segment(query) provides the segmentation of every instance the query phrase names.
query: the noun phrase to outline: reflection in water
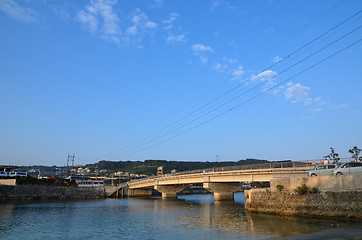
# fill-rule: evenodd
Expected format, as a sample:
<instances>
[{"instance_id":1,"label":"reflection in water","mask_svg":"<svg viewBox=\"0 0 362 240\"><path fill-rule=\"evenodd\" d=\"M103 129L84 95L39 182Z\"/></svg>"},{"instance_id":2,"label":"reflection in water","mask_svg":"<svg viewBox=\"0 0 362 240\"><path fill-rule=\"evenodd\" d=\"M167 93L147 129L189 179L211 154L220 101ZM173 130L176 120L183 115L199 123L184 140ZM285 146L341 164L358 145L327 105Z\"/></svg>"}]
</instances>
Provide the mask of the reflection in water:
<instances>
[{"instance_id":1,"label":"reflection in water","mask_svg":"<svg viewBox=\"0 0 362 240\"><path fill-rule=\"evenodd\" d=\"M0 231L1 231L10 227L11 223L12 214L14 206L14 205L9 203L3 204L0 203Z\"/></svg>"},{"instance_id":2,"label":"reflection in water","mask_svg":"<svg viewBox=\"0 0 362 240\"><path fill-rule=\"evenodd\" d=\"M295 236L310 233L312 233L332 228L341 226L345 226L353 224L353 222L348 222L340 220L338 221L335 220L307 218L300 217L286 216L273 215L269 214L251 213L246 212L247 221L249 230L255 232L259 231L260 232L268 233L275 238L279 238L291 236Z\"/></svg>"},{"instance_id":3,"label":"reflection in water","mask_svg":"<svg viewBox=\"0 0 362 240\"><path fill-rule=\"evenodd\" d=\"M160 198L142 199L118 199L69 201L37 202L27 202L8 204L0 204L0 239L18 239L30 237L34 239L106 239L197 239L260 239L285 237L321 231L338 225L348 225L352 223L341 221L334 221L261 214L250 214L245 212L244 208L245 198L241 194L236 196L236 202L213 202L213 195L189 195L181 196L175 200L164 200Z\"/></svg>"}]
</instances>

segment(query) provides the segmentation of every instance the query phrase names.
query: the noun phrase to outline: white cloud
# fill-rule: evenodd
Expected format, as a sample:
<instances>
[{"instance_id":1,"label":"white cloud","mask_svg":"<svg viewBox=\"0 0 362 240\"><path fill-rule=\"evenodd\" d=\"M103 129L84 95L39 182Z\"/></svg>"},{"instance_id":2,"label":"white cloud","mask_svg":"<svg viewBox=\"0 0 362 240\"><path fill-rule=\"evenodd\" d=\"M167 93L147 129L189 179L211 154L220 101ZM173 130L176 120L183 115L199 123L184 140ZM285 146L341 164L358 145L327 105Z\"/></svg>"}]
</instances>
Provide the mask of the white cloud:
<instances>
[{"instance_id":1,"label":"white cloud","mask_svg":"<svg viewBox=\"0 0 362 240\"><path fill-rule=\"evenodd\" d=\"M146 21L145 28L148 29L153 29L157 28L157 24L154 22L148 21L147 23Z\"/></svg>"},{"instance_id":2,"label":"white cloud","mask_svg":"<svg viewBox=\"0 0 362 240\"><path fill-rule=\"evenodd\" d=\"M213 49L211 47L200 44L195 44L191 46L191 51L192 49L193 54L199 56L201 62L205 64L208 63L207 54L208 53L210 52L213 53Z\"/></svg>"},{"instance_id":3,"label":"white cloud","mask_svg":"<svg viewBox=\"0 0 362 240\"><path fill-rule=\"evenodd\" d=\"M210 8L210 11L213 11L219 7L222 1L220 0L215 0L211 2L213 3L212 4Z\"/></svg>"},{"instance_id":4,"label":"white cloud","mask_svg":"<svg viewBox=\"0 0 362 240\"><path fill-rule=\"evenodd\" d=\"M166 38L166 43L171 44L184 42L186 41L185 37L187 33L183 31L181 26L174 27L174 22L181 16L177 13L171 13L168 19L162 21L162 22L165 26L164 25L164 29L168 31L168 34Z\"/></svg>"},{"instance_id":5,"label":"white cloud","mask_svg":"<svg viewBox=\"0 0 362 240\"><path fill-rule=\"evenodd\" d=\"M274 71L270 70L267 70L263 72L256 75L253 75L251 78L251 80L257 80L266 81L270 80L275 76L278 74Z\"/></svg>"},{"instance_id":6,"label":"white cloud","mask_svg":"<svg viewBox=\"0 0 362 240\"><path fill-rule=\"evenodd\" d=\"M72 18L70 12L67 8L67 7L66 3L65 6L53 6L51 7L54 14L58 17L63 21L69 23L71 22Z\"/></svg>"},{"instance_id":7,"label":"white cloud","mask_svg":"<svg viewBox=\"0 0 362 240\"><path fill-rule=\"evenodd\" d=\"M229 46L236 49L239 48L238 44L234 41L230 41L228 44Z\"/></svg>"},{"instance_id":8,"label":"white cloud","mask_svg":"<svg viewBox=\"0 0 362 240\"><path fill-rule=\"evenodd\" d=\"M234 79L238 79L241 78L244 73L243 67L240 65L236 70L232 70L232 73L231 73Z\"/></svg>"},{"instance_id":9,"label":"white cloud","mask_svg":"<svg viewBox=\"0 0 362 240\"><path fill-rule=\"evenodd\" d=\"M337 104L339 105L335 105L331 106L331 108L337 110L346 108L349 106L346 104Z\"/></svg>"},{"instance_id":10,"label":"white cloud","mask_svg":"<svg viewBox=\"0 0 362 240\"><path fill-rule=\"evenodd\" d=\"M148 16L141 11L140 9L136 9L136 11L131 15L132 26L128 27L127 30L127 34L134 38L137 42L140 42L145 34L152 34L158 26L155 22L150 21Z\"/></svg>"},{"instance_id":11,"label":"white cloud","mask_svg":"<svg viewBox=\"0 0 362 240\"><path fill-rule=\"evenodd\" d=\"M200 61L205 64L208 63L208 59L206 57L200 56Z\"/></svg>"},{"instance_id":12,"label":"white cloud","mask_svg":"<svg viewBox=\"0 0 362 240\"><path fill-rule=\"evenodd\" d=\"M169 18L163 21L163 24L167 25L163 28L167 30L174 28L173 27L173 23L176 19L177 21L178 16L179 17L181 16L177 13L171 13Z\"/></svg>"},{"instance_id":13,"label":"white cloud","mask_svg":"<svg viewBox=\"0 0 362 240\"><path fill-rule=\"evenodd\" d=\"M122 33L121 29L119 25L120 21L117 15L113 12L113 7L118 1L106 0L91 0L89 5L85 6L85 9L78 12L77 17L78 21L82 23L83 27L89 31L94 34L98 33L105 39L112 42L119 44Z\"/></svg>"},{"instance_id":14,"label":"white cloud","mask_svg":"<svg viewBox=\"0 0 362 240\"><path fill-rule=\"evenodd\" d=\"M270 70L266 70L256 75L252 75L248 80L246 83L247 84L250 82L256 81L260 81L264 82L265 85L262 90L263 92L267 92L271 90L273 90L270 92L274 95L277 95L280 91L280 89L271 89L277 85L273 80L273 79L277 74L277 72Z\"/></svg>"},{"instance_id":15,"label":"white cloud","mask_svg":"<svg viewBox=\"0 0 362 240\"><path fill-rule=\"evenodd\" d=\"M181 42L185 40L185 34L181 34L179 35L170 35L166 38L166 42L172 44L177 42Z\"/></svg>"},{"instance_id":16,"label":"white cloud","mask_svg":"<svg viewBox=\"0 0 362 240\"><path fill-rule=\"evenodd\" d=\"M233 10L238 9L238 7L233 5L230 5L229 1L221 0L213 0L212 2L209 10L211 11L215 11L218 8L222 7L226 9L227 10Z\"/></svg>"},{"instance_id":17,"label":"white cloud","mask_svg":"<svg viewBox=\"0 0 362 240\"><path fill-rule=\"evenodd\" d=\"M277 63L281 61L282 60L284 59L278 56L277 56L273 58L273 63Z\"/></svg>"},{"instance_id":18,"label":"white cloud","mask_svg":"<svg viewBox=\"0 0 362 240\"><path fill-rule=\"evenodd\" d=\"M88 5L85 6L83 10L78 11L77 19L83 26L87 30L93 34L96 34L105 40L115 43L119 46L122 45L126 45L133 42L141 42L146 34L152 35L158 26L155 22L149 20L148 16L139 9L136 9L129 17L131 24L122 30L120 19L112 8L117 4L117 0L90 0ZM140 45L137 47L141 48L144 46Z\"/></svg>"},{"instance_id":19,"label":"white cloud","mask_svg":"<svg viewBox=\"0 0 362 240\"><path fill-rule=\"evenodd\" d=\"M328 102L324 101L322 97L316 97L315 99L314 97L314 101L317 105L321 106L322 105L326 105L327 103Z\"/></svg>"},{"instance_id":20,"label":"white cloud","mask_svg":"<svg viewBox=\"0 0 362 240\"><path fill-rule=\"evenodd\" d=\"M163 3L163 0L154 0L154 3L149 6L152 8L158 8L162 7Z\"/></svg>"},{"instance_id":21,"label":"white cloud","mask_svg":"<svg viewBox=\"0 0 362 240\"><path fill-rule=\"evenodd\" d=\"M310 88L302 85L298 83L297 84L289 83L288 82L289 87L285 90L285 96L287 100L291 100L294 103L301 101L303 101L309 98L309 94Z\"/></svg>"},{"instance_id":22,"label":"white cloud","mask_svg":"<svg viewBox=\"0 0 362 240\"><path fill-rule=\"evenodd\" d=\"M136 26L132 26L127 28L127 32L128 34L133 36L137 35L138 31L138 28Z\"/></svg>"},{"instance_id":23,"label":"white cloud","mask_svg":"<svg viewBox=\"0 0 362 240\"><path fill-rule=\"evenodd\" d=\"M202 52L213 52L213 49L211 47L200 44L193 44L191 48L194 54L198 54Z\"/></svg>"},{"instance_id":24,"label":"white cloud","mask_svg":"<svg viewBox=\"0 0 362 240\"><path fill-rule=\"evenodd\" d=\"M229 66L225 64L217 63L214 65L214 69L218 71L223 72L229 68Z\"/></svg>"},{"instance_id":25,"label":"white cloud","mask_svg":"<svg viewBox=\"0 0 362 240\"><path fill-rule=\"evenodd\" d=\"M309 98L305 99L304 103L306 104L304 105L311 105L313 102L313 98Z\"/></svg>"},{"instance_id":26,"label":"white cloud","mask_svg":"<svg viewBox=\"0 0 362 240\"><path fill-rule=\"evenodd\" d=\"M222 60L231 64L237 63L238 61L238 60L230 58L224 57L223 56Z\"/></svg>"},{"instance_id":27,"label":"white cloud","mask_svg":"<svg viewBox=\"0 0 362 240\"><path fill-rule=\"evenodd\" d=\"M276 94L280 93L280 89L273 89L271 93L274 95L278 95ZM267 90L266 88L265 90Z\"/></svg>"},{"instance_id":28,"label":"white cloud","mask_svg":"<svg viewBox=\"0 0 362 240\"><path fill-rule=\"evenodd\" d=\"M19 20L25 22L33 22L37 21L36 16L37 16L37 12L27 7L22 6L12 0L1 0L0 3L0 10L4 12L11 17L17 20Z\"/></svg>"},{"instance_id":29,"label":"white cloud","mask_svg":"<svg viewBox=\"0 0 362 240\"><path fill-rule=\"evenodd\" d=\"M318 112L322 111L324 109L320 108L315 108L310 110L315 113Z\"/></svg>"},{"instance_id":30,"label":"white cloud","mask_svg":"<svg viewBox=\"0 0 362 240\"><path fill-rule=\"evenodd\" d=\"M88 12L84 11L80 11L77 16L78 20L78 21L82 23L84 27L92 33L96 33L98 31L98 27L99 23L97 17L96 17Z\"/></svg>"},{"instance_id":31,"label":"white cloud","mask_svg":"<svg viewBox=\"0 0 362 240\"><path fill-rule=\"evenodd\" d=\"M274 28L270 27L266 29L265 28L264 33L270 34L268 33L273 33L275 31Z\"/></svg>"}]
</instances>

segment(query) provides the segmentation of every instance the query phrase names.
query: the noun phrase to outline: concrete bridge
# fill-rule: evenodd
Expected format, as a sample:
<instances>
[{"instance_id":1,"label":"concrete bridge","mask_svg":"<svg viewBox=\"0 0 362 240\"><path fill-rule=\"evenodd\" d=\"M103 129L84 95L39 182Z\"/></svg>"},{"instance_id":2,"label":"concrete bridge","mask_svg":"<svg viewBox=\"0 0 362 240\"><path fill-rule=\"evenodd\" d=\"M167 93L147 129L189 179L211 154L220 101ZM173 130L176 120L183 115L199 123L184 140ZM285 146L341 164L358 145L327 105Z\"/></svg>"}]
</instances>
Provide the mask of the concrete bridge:
<instances>
[{"instance_id":1,"label":"concrete bridge","mask_svg":"<svg viewBox=\"0 0 362 240\"><path fill-rule=\"evenodd\" d=\"M280 178L288 178L305 177L308 171L312 168L315 163L305 162L289 162L278 162L262 164L245 165L221 168L206 169L168 174L142 179L133 180L116 187L108 192L108 196L151 197L153 189L162 193L162 198L176 198L178 192L182 191L187 186L191 186L196 185L201 186L214 194L214 200L233 200L233 193L242 191L242 184L256 182L269 182L273 179Z\"/></svg>"}]
</instances>

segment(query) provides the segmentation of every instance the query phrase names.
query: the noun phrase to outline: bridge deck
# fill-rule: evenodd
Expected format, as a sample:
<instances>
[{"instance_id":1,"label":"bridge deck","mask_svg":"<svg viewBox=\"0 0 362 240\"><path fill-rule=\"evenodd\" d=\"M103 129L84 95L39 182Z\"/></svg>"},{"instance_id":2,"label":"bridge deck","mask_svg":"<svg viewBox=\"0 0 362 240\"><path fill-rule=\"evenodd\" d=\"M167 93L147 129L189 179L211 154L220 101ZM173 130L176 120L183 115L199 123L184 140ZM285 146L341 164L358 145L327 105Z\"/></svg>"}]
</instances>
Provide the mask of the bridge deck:
<instances>
[{"instance_id":1,"label":"bridge deck","mask_svg":"<svg viewBox=\"0 0 362 240\"><path fill-rule=\"evenodd\" d=\"M129 189L142 188L152 188L156 185L168 185L191 184L195 184L207 182L240 182L269 181L274 178L302 177L307 175L305 173L311 169L311 167L296 167L294 168L289 168L277 169L273 168L267 169L260 169L238 170L230 171L210 172L189 174L179 175L169 175L146 179L141 179L135 180L128 182Z\"/></svg>"},{"instance_id":2,"label":"bridge deck","mask_svg":"<svg viewBox=\"0 0 362 240\"><path fill-rule=\"evenodd\" d=\"M267 182L275 178L281 178L302 177L306 176L307 171L308 171L314 166L307 162L278 162L273 163L250 165L234 166L232 167L218 168L181 172L169 174L142 179L132 180L123 184L110 193L109 196L121 189L127 187L130 189L152 189L156 186L199 184L202 184L207 182L212 183L238 183L245 182L243 183L258 182Z\"/></svg>"}]
</instances>

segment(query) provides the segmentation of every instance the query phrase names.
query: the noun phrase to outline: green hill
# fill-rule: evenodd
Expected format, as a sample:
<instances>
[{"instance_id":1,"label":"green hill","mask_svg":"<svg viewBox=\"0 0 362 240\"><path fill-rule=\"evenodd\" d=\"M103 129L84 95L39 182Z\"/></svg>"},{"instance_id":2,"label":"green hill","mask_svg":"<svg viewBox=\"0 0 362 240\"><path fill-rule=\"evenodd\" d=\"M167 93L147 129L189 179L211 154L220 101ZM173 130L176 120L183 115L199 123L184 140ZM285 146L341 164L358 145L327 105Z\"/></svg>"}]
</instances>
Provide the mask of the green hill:
<instances>
[{"instance_id":1,"label":"green hill","mask_svg":"<svg viewBox=\"0 0 362 240\"><path fill-rule=\"evenodd\" d=\"M110 172L119 172L117 171L126 172L140 174L152 175L156 175L158 167L163 166L164 173L170 173L174 168L178 172L184 171L188 171L200 169L217 168L230 166L234 166L254 164L268 163L269 161L265 160L251 159L245 159L247 160L231 161L216 162L186 161L176 161L156 160L134 161L101 161L94 164L90 164L83 166L92 169L98 168L99 169L106 169Z\"/></svg>"}]
</instances>

